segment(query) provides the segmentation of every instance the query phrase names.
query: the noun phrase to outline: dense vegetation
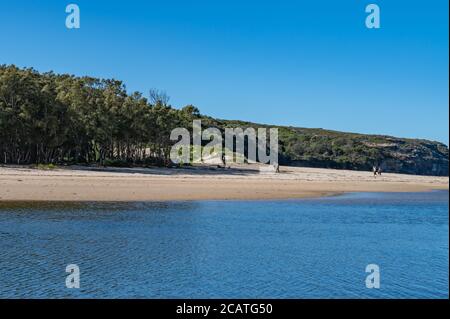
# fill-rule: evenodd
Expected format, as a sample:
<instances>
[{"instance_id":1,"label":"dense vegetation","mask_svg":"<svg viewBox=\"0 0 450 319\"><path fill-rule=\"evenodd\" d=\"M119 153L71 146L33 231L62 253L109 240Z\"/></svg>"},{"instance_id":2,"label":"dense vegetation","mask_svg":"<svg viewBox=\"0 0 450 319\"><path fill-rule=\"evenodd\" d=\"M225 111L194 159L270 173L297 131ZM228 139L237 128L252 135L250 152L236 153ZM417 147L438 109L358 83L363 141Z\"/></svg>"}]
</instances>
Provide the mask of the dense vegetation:
<instances>
[{"instance_id":1,"label":"dense vegetation","mask_svg":"<svg viewBox=\"0 0 450 319\"><path fill-rule=\"evenodd\" d=\"M47 73L40 74L32 69L19 69L13 66L0 66L0 146L1 162L18 164L33 163L94 163L105 164L116 161L135 163L164 164L168 162L169 151L172 143L169 138L171 130L176 127L187 126L197 114L197 110L190 105L180 110L173 109L168 103L167 95L153 90L149 101L138 92L127 94L125 87L121 81Z\"/></svg>"},{"instance_id":2,"label":"dense vegetation","mask_svg":"<svg viewBox=\"0 0 450 319\"><path fill-rule=\"evenodd\" d=\"M260 127L265 125L236 121L221 120L200 115L199 110L190 104L179 110L171 107L167 95L152 89L147 99L137 92L128 94L122 81L59 75L50 72L41 74L32 69L20 69L14 66L2 65L0 69L0 163L11 164L50 163L96 163L102 165L169 165L169 150L174 142L170 140L170 133L174 127L191 127L193 119L200 118L205 127L214 126L222 130L226 127ZM326 130L288 127L279 127L280 151L280 160L282 164L292 165L370 170L373 165L381 165L387 171L421 174L448 175L448 147L442 143L413 139L403 139L385 136L345 133Z\"/></svg>"}]
</instances>

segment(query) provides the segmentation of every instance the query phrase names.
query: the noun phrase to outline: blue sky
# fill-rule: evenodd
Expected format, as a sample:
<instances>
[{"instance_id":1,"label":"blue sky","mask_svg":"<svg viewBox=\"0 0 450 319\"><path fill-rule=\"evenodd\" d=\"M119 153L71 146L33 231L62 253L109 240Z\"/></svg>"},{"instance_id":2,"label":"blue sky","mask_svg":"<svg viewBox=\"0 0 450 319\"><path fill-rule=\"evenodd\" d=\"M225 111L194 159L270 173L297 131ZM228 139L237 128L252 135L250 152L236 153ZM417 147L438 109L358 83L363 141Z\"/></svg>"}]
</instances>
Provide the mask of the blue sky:
<instances>
[{"instance_id":1,"label":"blue sky","mask_svg":"<svg viewBox=\"0 0 450 319\"><path fill-rule=\"evenodd\" d=\"M38 70L116 78L124 81L129 91L140 91L146 94L151 87L165 90L171 97L170 103L176 107L194 103L204 114L227 119L239 119L262 123L325 128L346 131L432 139L448 144L449 127L448 122L448 1L357 0L327 1L210 1L132 1L81 0L63 1L0 1L0 63L31 67ZM81 11L81 29L71 31L65 27L65 7L70 3L78 4ZM370 3L377 3L381 10L381 29L365 28L365 6Z\"/></svg>"}]
</instances>

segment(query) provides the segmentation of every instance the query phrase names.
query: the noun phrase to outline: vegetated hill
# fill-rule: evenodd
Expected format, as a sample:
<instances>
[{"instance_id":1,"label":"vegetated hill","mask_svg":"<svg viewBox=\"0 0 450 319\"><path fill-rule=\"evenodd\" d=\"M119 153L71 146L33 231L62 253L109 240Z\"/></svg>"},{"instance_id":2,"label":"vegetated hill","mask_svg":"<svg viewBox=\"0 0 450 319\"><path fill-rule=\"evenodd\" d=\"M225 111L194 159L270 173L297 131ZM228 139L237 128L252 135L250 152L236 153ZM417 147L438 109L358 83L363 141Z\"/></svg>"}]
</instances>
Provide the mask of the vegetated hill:
<instances>
[{"instance_id":1,"label":"vegetated hill","mask_svg":"<svg viewBox=\"0 0 450 319\"><path fill-rule=\"evenodd\" d=\"M380 165L383 172L391 172L424 175L448 176L449 154L448 146L442 143L420 139L399 138L388 136L350 133L321 129L274 126L279 128L280 156L280 163L285 165L360 170L371 170L374 165ZM239 121L218 120L219 126L230 127L269 127L271 126Z\"/></svg>"}]
</instances>

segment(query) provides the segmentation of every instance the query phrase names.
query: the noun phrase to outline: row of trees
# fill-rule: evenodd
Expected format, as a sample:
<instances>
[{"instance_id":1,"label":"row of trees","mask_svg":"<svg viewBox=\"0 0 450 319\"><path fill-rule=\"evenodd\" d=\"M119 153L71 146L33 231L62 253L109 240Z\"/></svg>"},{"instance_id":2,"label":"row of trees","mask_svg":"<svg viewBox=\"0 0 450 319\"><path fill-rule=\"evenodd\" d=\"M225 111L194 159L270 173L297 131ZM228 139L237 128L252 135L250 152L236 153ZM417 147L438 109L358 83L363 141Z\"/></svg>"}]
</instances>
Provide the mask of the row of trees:
<instances>
[{"instance_id":1,"label":"row of trees","mask_svg":"<svg viewBox=\"0 0 450 319\"><path fill-rule=\"evenodd\" d=\"M51 72L42 74L32 69L20 69L14 66L0 65L0 161L6 164L53 163L105 163L118 162L160 164L168 163L170 147L174 144L170 139L170 132L174 127L190 127L193 119L199 116L198 108L187 106L180 110L172 108L168 103L169 99L166 94L152 89L148 99L138 92L128 94L122 81L100 79L88 77L77 77L70 75L58 75Z\"/></svg>"}]
</instances>

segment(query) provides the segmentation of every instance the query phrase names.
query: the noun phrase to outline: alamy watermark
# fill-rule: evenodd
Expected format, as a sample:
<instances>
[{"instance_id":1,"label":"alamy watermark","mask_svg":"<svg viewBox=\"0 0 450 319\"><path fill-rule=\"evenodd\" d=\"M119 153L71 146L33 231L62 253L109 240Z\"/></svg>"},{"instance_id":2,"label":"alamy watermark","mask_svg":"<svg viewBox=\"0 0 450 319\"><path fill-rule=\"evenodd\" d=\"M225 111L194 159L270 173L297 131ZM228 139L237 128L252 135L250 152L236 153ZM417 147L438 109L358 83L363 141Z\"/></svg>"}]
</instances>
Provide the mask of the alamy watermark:
<instances>
[{"instance_id":1,"label":"alamy watermark","mask_svg":"<svg viewBox=\"0 0 450 319\"><path fill-rule=\"evenodd\" d=\"M78 5L76 4L70 4L66 6L65 12L68 13L67 18L66 16L65 24L68 29L79 29L80 27L80 9Z\"/></svg>"},{"instance_id":2,"label":"alamy watermark","mask_svg":"<svg viewBox=\"0 0 450 319\"><path fill-rule=\"evenodd\" d=\"M365 23L366 27L370 29L379 29L380 27L380 9L378 5L374 4L370 4L366 6L365 12L370 14L366 17Z\"/></svg>"},{"instance_id":3,"label":"alamy watermark","mask_svg":"<svg viewBox=\"0 0 450 319\"><path fill-rule=\"evenodd\" d=\"M71 289L76 288L76 289L80 288L80 268L75 264L69 264L68 266L67 264L65 271L70 274L68 275L67 276L65 282L67 288Z\"/></svg>"},{"instance_id":4,"label":"alamy watermark","mask_svg":"<svg viewBox=\"0 0 450 319\"><path fill-rule=\"evenodd\" d=\"M267 136L267 128L259 128L255 129L250 127L245 129L239 128L225 128L223 136L221 131L217 128L208 128L202 131L201 120L194 120L192 126L192 140L189 130L185 128L176 128L172 130L170 137L171 141L179 141L171 147L170 156L171 161L176 164L197 163L201 163L207 160L210 162L243 164L246 160L249 163L256 163L256 162L278 166L278 128L269 128L269 136ZM203 141L210 141L204 146Z\"/></svg>"},{"instance_id":5,"label":"alamy watermark","mask_svg":"<svg viewBox=\"0 0 450 319\"><path fill-rule=\"evenodd\" d=\"M376 264L369 264L368 266L367 264L365 271L370 274L368 275L367 276L365 281L366 287L366 288L371 289L376 288L374 289L379 289L380 287L380 267Z\"/></svg>"},{"instance_id":6,"label":"alamy watermark","mask_svg":"<svg viewBox=\"0 0 450 319\"><path fill-rule=\"evenodd\" d=\"M365 24L367 28L372 29L380 29L380 8L377 4L373 4L368 4L365 8L365 12L368 14L365 20ZM80 9L78 5L73 3L67 5L64 12L68 13L67 18L66 16L65 24L68 29L80 29Z\"/></svg>"}]
</instances>

